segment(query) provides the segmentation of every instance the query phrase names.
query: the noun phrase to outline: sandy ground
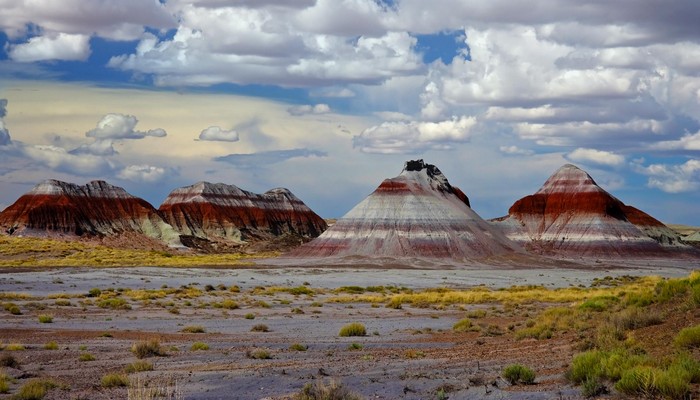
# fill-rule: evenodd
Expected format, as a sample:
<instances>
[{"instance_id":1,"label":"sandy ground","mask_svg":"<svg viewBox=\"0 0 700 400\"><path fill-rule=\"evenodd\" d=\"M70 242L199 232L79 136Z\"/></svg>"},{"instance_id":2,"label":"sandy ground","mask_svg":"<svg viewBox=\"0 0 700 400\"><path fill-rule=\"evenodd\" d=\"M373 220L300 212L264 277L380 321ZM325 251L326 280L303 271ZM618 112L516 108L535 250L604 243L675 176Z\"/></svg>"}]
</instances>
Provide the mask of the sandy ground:
<instances>
[{"instance_id":1,"label":"sandy ground","mask_svg":"<svg viewBox=\"0 0 700 400\"><path fill-rule=\"evenodd\" d=\"M391 286L418 289L436 287L464 288L482 285L492 288L536 284L554 288L590 284L595 277L627 275L683 276L698 266L695 262L642 261L622 267L599 260L566 268L433 268L383 268L381 263L328 267L317 263L310 266L278 265L269 268L269 260L252 269L132 268L25 270L7 270L0 272L0 293L21 308L22 316L0 310L0 343L22 343L26 350L0 352L14 356L21 368L4 368L5 373L16 378L8 395L0 395L0 399L10 398L20 385L33 377L52 377L70 388L51 390L45 399L126 399L126 388L102 388L99 380L107 373L120 371L138 359L128 349L139 340L158 338L168 356L148 358L155 370L130 375L172 387L176 382L185 399L281 399L299 391L307 382L333 378L369 399L435 399L440 388L452 399L579 399L579 389L570 386L562 376L576 350L574 333L560 335L547 341L515 340L508 327L520 326L543 305L530 305L511 311L500 305L481 305L394 309L363 303L332 303L330 290L343 286ZM129 300L130 310L103 309L82 297L91 289L155 289L188 285L198 287L239 285L240 294L218 289L189 300L170 296L148 302ZM538 373L535 386L511 386L499 376L504 366L518 362L528 365ZM486 316L473 321L483 327L481 332L453 333L452 325L472 309L485 309ZM251 294L254 287L296 287L302 285L312 289L325 289L327 293L310 296L285 293ZM338 337L339 328L350 322L364 323L369 335L362 337ZM268 350L271 359L252 359L248 354L258 349ZM202 325L206 333L182 333L183 326ZM225 299L234 300L240 308L228 309L215 305ZM69 305L56 305L55 294L71 297ZM210 350L190 350L196 340L210 345ZM270 332L251 332L255 324L266 324ZM39 314L53 315L53 323L39 323ZM305 352L289 349L295 342L309 347ZM82 353L93 354L95 361L78 361ZM58 350L43 349L48 341L57 341ZM14 292L38 297L9 299ZM253 313L256 318L247 320L244 315ZM355 342L362 349L348 349Z\"/></svg>"}]
</instances>

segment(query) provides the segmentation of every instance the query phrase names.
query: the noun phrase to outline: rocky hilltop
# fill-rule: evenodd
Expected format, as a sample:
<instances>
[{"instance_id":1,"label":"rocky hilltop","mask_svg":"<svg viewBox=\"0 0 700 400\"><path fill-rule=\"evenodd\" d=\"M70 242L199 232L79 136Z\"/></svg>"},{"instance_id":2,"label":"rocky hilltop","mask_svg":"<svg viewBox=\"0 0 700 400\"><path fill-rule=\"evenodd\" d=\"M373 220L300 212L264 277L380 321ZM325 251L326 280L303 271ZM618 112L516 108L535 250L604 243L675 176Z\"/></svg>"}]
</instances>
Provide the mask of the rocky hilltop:
<instances>
[{"instance_id":1,"label":"rocky hilltop","mask_svg":"<svg viewBox=\"0 0 700 400\"><path fill-rule=\"evenodd\" d=\"M677 233L642 211L625 204L601 188L588 173L571 164L566 164L550 176L538 192L516 201L510 209L507 216L493 220L493 224L500 229L511 239L524 245L529 249L542 254L556 254L572 256L593 256L610 257L652 255L665 255L669 249L686 248Z\"/></svg>"},{"instance_id":2,"label":"rocky hilltop","mask_svg":"<svg viewBox=\"0 0 700 400\"><path fill-rule=\"evenodd\" d=\"M7 234L20 234L34 236L52 236L57 235L80 236L107 236L125 234L140 234L163 241L172 245L179 245L178 234L160 216L155 208L143 199L131 195L122 188L103 181L92 181L83 186L56 180L46 180L22 196L13 204L0 213L0 226Z\"/></svg>"},{"instance_id":3,"label":"rocky hilltop","mask_svg":"<svg viewBox=\"0 0 700 400\"><path fill-rule=\"evenodd\" d=\"M263 194L256 194L241 189L233 185L218 183L200 182L193 185L176 189L171 192L159 209L161 216L181 234L212 240L227 240L237 242L259 239L266 239L287 234L308 238L318 237L327 227L326 222L287 189L281 188L273 189Z\"/></svg>"},{"instance_id":4,"label":"rocky hilltop","mask_svg":"<svg viewBox=\"0 0 700 400\"><path fill-rule=\"evenodd\" d=\"M436 258L475 259L521 251L519 247L477 215L470 207L468 198L461 190L452 186L438 168L421 160L407 161L403 170L398 177L384 180L376 190L351 210L320 236L290 253L291 257L362 256L415 257Z\"/></svg>"}]
</instances>

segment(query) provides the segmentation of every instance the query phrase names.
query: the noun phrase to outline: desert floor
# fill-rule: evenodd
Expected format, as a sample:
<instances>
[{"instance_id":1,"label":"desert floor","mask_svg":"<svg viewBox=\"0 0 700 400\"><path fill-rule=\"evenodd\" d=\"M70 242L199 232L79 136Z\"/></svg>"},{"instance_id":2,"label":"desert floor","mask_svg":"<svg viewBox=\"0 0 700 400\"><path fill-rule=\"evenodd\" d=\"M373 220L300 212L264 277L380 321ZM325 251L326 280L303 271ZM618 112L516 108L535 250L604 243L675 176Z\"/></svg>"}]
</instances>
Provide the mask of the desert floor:
<instances>
[{"instance_id":1,"label":"desert floor","mask_svg":"<svg viewBox=\"0 0 700 400\"><path fill-rule=\"evenodd\" d=\"M684 277L698 265L647 261L624 267L603 262L583 268L460 268L442 269L325 267L263 266L252 268L109 268L7 269L0 271L0 297L5 309L0 309L0 355L11 355L18 364L2 368L12 380L8 394L0 394L0 399L11 398L23 383L36 378L52 378L60 387L48 391L45 399L126 399L127 387L102 387L101 378L110 373L124 374L125 367L139 361L131 349L133 344L156 339L163 355L144 358L153 370L127 374L133 385L144 390L155 387L180 392L171 398L200 399L283 399L299 392L306 383L334 380L369 399L469 399L581 399L580 391L563 377L581 339L575 330L558 332L550 340L518 339L514 333L551 303L532 301L514 306L501 301L466 304L405 304L391 308L385 300L393 294L435 288L496 290L517 285L540 285L546 288L589 287L595 278L656 275L667 277ZM531 368L538 374L534 385L511 385L501 377L504 366L518 362ZM352 321L366 326L366 336L340 337L338 331ZM468 316L476 328L461 332L453 330L454 323ZM195 341L208 345L208 350L193 350ZM9 305L16 305L22 314L8 313ZM24 350L9 350L10 344L20 344ZM40 322L40 316L51 316L51 323ZM188 328L202 333L183 333ZM380 293L383 300L371 300Z\"/></svg>"}]
</instances>

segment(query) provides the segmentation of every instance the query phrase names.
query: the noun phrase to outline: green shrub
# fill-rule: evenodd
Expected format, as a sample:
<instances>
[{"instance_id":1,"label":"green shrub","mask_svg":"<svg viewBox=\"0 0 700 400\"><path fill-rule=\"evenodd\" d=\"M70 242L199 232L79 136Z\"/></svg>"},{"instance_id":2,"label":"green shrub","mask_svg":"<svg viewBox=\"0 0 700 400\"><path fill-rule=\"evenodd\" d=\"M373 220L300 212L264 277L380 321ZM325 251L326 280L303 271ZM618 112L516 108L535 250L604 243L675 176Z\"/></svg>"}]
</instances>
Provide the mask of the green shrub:
<instances>
[{"instance_id":1,"label":"green shrub","mask_svg":"<svg viewBox=\"0 0 700 400\"><path fill-rule=\"evenodd\" d=\"M581 388L581 392L584 397L589 398L596 397L600 395L608 393L608 388L603 384L599 378L595 377L587 377L582 383Z\"/></svg>"},{"instance_id":2,"label":"green shrub","mask_svg":"<svg viewBox=\"0 0 700 400\"><path fill-rule=\"evenodd\" d=\"M300 392L294 396L294 400L362 400L363 398L359 395L346 388L343 384L334 380L332 380L327 383L321 381L317 381L312 384L308 383L304 386Z\"/></svg>"},{"instance_id":3,"label":"green shrub","mask_svg":"<svg viewBox=\"0 0 700 400\"><path fill-rule=\"evenodd\" d=\"M610 296L597 296L599 297L594 297L585 301L579 305L579 309L583 310L587 310L591 311L600 312L607 310L611 306L619 301L618 297Z\"/></svg>"},{"instance_id":4,"label":"green shrub","mask_svg":"<svg viewBox=\"0 0 700 400\"><path fill-rule=\"evenodd\" d=\"M649 326L661 324L663 321L659 314L650 310L643 310L638 307L631 307L614 314L611 318L611 324L621 330L633 330Z\"/></svg>"},{"instance_id":5,"label":"green shrub","mask_svg":"<svg viewBox=\"0 0 700 400\"><path fill-rule=\"evenodd\" d=\"M655 289L656 298L661 302L666 302L670 300L675 297L685 295L688 291L690 286L688 280L684 279L668 279L662 281L658 283Z\"/></svg>"},{"instance_id":6,"label":"green shrub","mask_svg":"<svg viewBox=\"0 0 700 400\"><path fill-rule=\"evenodd\" d=\"M200 325L191 325L189 326L185 326L181 331L181 332L186 333L205 333L206 331L204 327Z\"/></svg>"},{"instance_id":7,"label":"green shrub","mask_svg":"<svg viewBox=\"0 0 700 400\"><path fill-rule=\"evenodd\" d=\"M700 325L696 325L696 326L684 328L678 333L674 339L674 343L676 347L688 349L700 347Z\"/></svg>"},{"instance_id":8,"label":"green shrub","mask_svg":"<svg viewBox=\"0 0 700 400\"><path fill-rule=\"evenodd\" d=\"M602 376L601 362L603 357L603 353L597 350L592 350L577 355L573 358L571 366L566 375L568 379L576 384L580 384L591 379L596 379Z\"/></svg>"},{"instance_id":9,"label":"green shrub","mask_svg":"<svg viewBox=\"0 0 700 400\"><path fill-rule=\"evenodd\" d=\"M509 382L514 385L519 383L526 384L533 384L535 379L535 372L531 369L527 367L520 364L513 364L504 368L502 375Z\"/></svg>"},{"instance_id":10,"label":"green shrub","mask_svg":"<svg viewBox=\"0 0 700 400\"><path fill-rule=\"evenodd\" d=\"M72 306L72 304L70 300L66 299L56 299L54 303L57 306Z\"/></svg>"},{"instance_id":11,"label":"green shrub","mask_svg":"<svg viewBox=\"0 0 700 400\"><path fill-rule=\"evenodd\" d=\"M194 351L205 350L209 350L209 348L210 348L208 344L201 342L194 342L191 347L190 350Z\"/></svg>"},{"instance_id":12,"label":"green shrub","mask_svg":"<svg viewBox=\"0 0 700 400\"><path fill-rule=\"evenodd\" d=\"M256 349L252 350L248 350L245 355L249 358L254 359L271 359L272 357L270 353L267 349Z\"/></svg>"},{"instance_id":13,"label":"green shrub","mask_svg":"<svg viewBox=\"0 0 700 400\"><path fill-rule=\"evenodd\" d=\"M49 350L56 350L58 349L58 345L57 342L53 341L50 341L44 345L44 349Z\"/></svg>"},{"instance_id":14,"label":"green shrub","mask_svg":"<svg viewBox=\"0 0 700 400\"><path fill-rule=\"evenodd\" d=\"M89 290L87 297L99 297L102 293L102 291L98 288L93 288Z\"/></svg>"},{"instance_id":15,"label":"green shrub","mask_svg":"<svg viewBox=\"0 0 700 400\"><path fill-rule=\"evenodd\" d=\"M53 389L58 387L58 384L54 381L50 379L35 379L28 382L22 386L19 390L13 397L14 400L42 400L49 390Z\"/></svg>"},{"instance_id":16,"label":"green shrub","mask_svg":"<svg viewBox=\"0 0 700 400\"><path fill-rule=\"evenodd\" d=\"M520 339L531 338L540 340L552 338L553 332L550 326L546 324L536 324L536 325L518 330L515 335L516 339Z\"/></svg>"},{"instance_id":17,"label":"green shrub","mask_svg":"<svg viewBox=\"0 0 700 400\"><path fill-rule=\"evenodd\" d=\"M158 339L153 339L146 341L141 341L137 342L132 345L131 350L137 358L141 359L154 356L161 356L166 355L164 351L161 347L160 343Z\"/></svg>"},{"instance_id":18,"label":"green shrub","mask_svg":"<svg viewBox=\"0 0 700 400\"><path fill-rule=\"evenodd\" d=\"M88 353L81 353L79 357L79 361L85 362L94 361L95 359L95 358L92 354Z\"/></svg>"},{"instance_id":19,"label":"green shrub","mask_svg":"<svg viewBox=\"0 0 700 400\"><path fill-rule=\"evenodd\" d=\"M238 303L231 299L225 299L221 304L222 308L229 309L238 309L239 307Z\"/></svg>"},{"instance_id":20,"label":"green shrub","mask_svg":"<svg viewBox=\"0 0 700 400\"><path fill-rule=\"evenodd\" d=\"M104 375L101 379L101 383L102 387L107 388L121 387L125 387L129 385L129 380L127 376L123 374L112 373Z\"/></svg>"},{"instance_id":21,"label":"green shrub","mask_svg":"<svg viewBox=\"0 0 700 400\"><path fill-rule=\"evenodd\" d=\"M9 380L8 376L4 374L0 374L0 394L4 394L8 393L10 388L9 384Z\"/></svg>"},{"instance_id":22,"label":"green shrub","mask_svg":"<svg viewBox=\"0 0 700 400\"><path fill-rule=\"evenodd\" d=\"M50 315L44 314L40 314L38 317L38 321L41 323L52 323L53 321L53 317Z\"/></svg>"},{"instance_id":23,"label":"green shrub","mask_svg":"<svg viewBox=\"0 0 700 400\"><path fill-rule=\"evenodd\" d=\"M255 314L253 313L248 313L246 314L245 314L244 318L250 320L255 319Z\"/></svg>"},{"instance_id":24,"label":"green shrub","mask_svg":"<svg viewBox=\"0 0 700 400\"><path fill-rule=\"evenodd\" d=\"M127 310L132 308L125 299L119 298L110 298L108 299L100 300L97 304L98 307L103 308L107 308L116 310L119 309L125 309Z\"/></svg>"},{"instance_id":25,"label":"green shrub","mask_svg":"<svg viewBox=\"0 0 700 400\"><path fill-rule=\"evenodd\" d=\"M343 337L360 336L366 336L366 329L364 325L360 323L355 322L347 324L341 328L339 332L339 336Z\"/></svg>"},{"instance_id":26,"label":"green shrub","mask_svg":"<svg viewBox=\"0 0 700 400\"><path fill-rule=\"evenodd\" d=\"M267 325L263 324L255 324L251 329L252 332L269 332L269 328Z\"/></svg>"},{"instance_id":27,"label":"green shrub","mask_svg":"<svg viewBox=\"0 0 700 400\"><path fill-rule=\"evenodd\" d=\"M652 397L655 393L655 388L654 383L657 376L657 369L647 366L637 366L624 372L619 380L615 385L615 389L623 394Z\"/></svg>"},{"instance_id":28,"label":"green shrub","mask_svg":"<svg viewBox=\"0 0 700 400\"><path fill-rule=\"evenodd\" d=\"M465 318L460 320L453 325L452 329L457 332L462 332L470 330L472 327L472 322L469 318Z\"/></svg>"},{"instance_id":29,"label":"green shrub","mask_svg":"<svg viewBox=\"0 0 700 400\"><path fill-rule=\"evenodd\" d=\"M153 367L152 363L145 361L137 361L135 362L130 364L125 367L125 372L127 373L131 373L147 371L152 371Z\"/></svg>"},{"instance_id":30,"label":"green shrub","mask_svg":"<svg viewBox=\"0 0 700 400\"><path fill-rule=\"evenodd\" d=\"M19 307L15 305L11 306L8 309L9 312L14 315L21 315L22 313Z\"/></svg>"},{"instance_id":31,"label":"green shrub","mask_svg":"<svg viewBox=\"0 0 700 400\"><path fill-rule=\"evenodd\" d=\"M10 351L22 351L26 349L24 345L17 343L9 343L5 348L5 350Z\"/></svg>"},{"instance_id":32,"label":"green shrub","mask_svg":"<svg viewBox=\"0 0 700 400\"><path fill-rule=\"evenodd\" d=\"M293 343L289 348L290 350L299 351L306 351L308 348L308 346L301 344L297 343Z\"/></svg>"}]
</instances>

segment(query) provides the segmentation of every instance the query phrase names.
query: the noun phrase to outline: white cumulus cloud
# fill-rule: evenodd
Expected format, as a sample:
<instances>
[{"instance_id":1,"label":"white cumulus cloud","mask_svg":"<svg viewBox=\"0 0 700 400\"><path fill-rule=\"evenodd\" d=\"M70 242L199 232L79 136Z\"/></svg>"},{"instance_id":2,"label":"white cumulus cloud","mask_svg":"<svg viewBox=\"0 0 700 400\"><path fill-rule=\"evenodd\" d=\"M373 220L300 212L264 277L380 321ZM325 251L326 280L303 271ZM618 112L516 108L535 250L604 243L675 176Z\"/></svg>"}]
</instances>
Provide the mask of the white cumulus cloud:
<instances>
[{"instance_id":1,"label":"white cumulus cloud","mask_svg":"<svg viewBox=\"0 0 700 400\"><path fill-rule=\"evenodd\" d=\"M167 135L166 131L161 128L154 129L147 131L138 131L134 129L138 121L134 115L127 115L112 113L104 116L98 123L96 128L86 132L86 136L98 139L140 139L147 136L158 137L163 137Z\"/></svg>"},{"instance_id":2,"label":"white cumulus cloud","mask_svg":"<svg viewBox=\"0 0 700 400\"><path fill-rule=\"evenodd\" d=\"M364 152L373 153L395 154L402 153L416 153L430 149L447 150L453 148L455 143L468 141L472 135L472 129L476 124L476 118L463 116L439 122L426 122L418 121L404 122L398 121L386 122L366 129L360 134L353 138L354 146Z\"/></svg>"},{"instance_id":3,"label":"white cumulus cloud","mask_svg":"<svg viewBox=\"0 0 700 400\"><path fill-rule=\"evenodd\" d=\"M592 163L609 166L619 166L625 162L625 157L612 152L593 149L585 148L578 148L566 155L566 158L572 161L584 163Z\"/></svg>"},{"instance_id":4,"label":"white cumulus cloud","mask_svg":"<svg viewBox=\"0 0 700 400\"><path fill-rule=\"evenodd\" d=\"M661 141L651 146L655 149L668 150L680 149L685 150L700 150L700 131L693 134L686 134L678 140L666 141Z\"/></svg>"},{"instance_id":5,"label":"white cumulus cloud","mask_svg":"<svg viewBox=\"0 0 700 400\"><path fill-rule=\"evenodd\" d=\"M150 165L142 164L140 165L130 165L117 172L116 176L121 179L137 182L143 182L150 183L157 182L169 175L171 171L168 169Z\"/></svg>"},{"instance_id":6,"label":"white cumulus cloud","mask_svg":"<svg viewBox=\"0 0 700 400\"><path fill-rule=\"evenodd\" d=\"M83 61L87 59L91 53L88 35L60 33L54 35L32 37L25 43L9 46L8 55L12 60L20 62L30 62L54 60L73 61Z\"/></svg>"},{"instance_id":7,"label":"white cumulus cloud","mask_svg":"<svg viewBox=\"0 0 700 400\"><path fill-rule=\"evenodd\" d=\"M700 160L695 159L691 159L680 165L652 164L647 166L637 165L637 171L649 177L647 184L649 187L656 188L668 193L678 193L694 191L700 189Z\"/></svg>"},{"instance_id":8,"label":"white cumulus cloud","mask_svg":"<svg viewBox=\"0 0 700 400\"><path fill-rule=\"evenodd\" d=\"M204 141L213 141L234 142L239 141L239 133L235 130L225 130L218 126L210 126L202 131L199 136L199 140Z\"/></svg>"},{"instance_id":9,"label":"white cumulus cloud","mask_svg":"<svg viewBox=\"0 0 700 400\"><path fill-rule=\"evenodd\" d=\"M326 104L318 104L314 105L302 105L289 107L287 110L290 115L299 116L307 114L325 114L331 112L330 107Z\"/></svg>"}]
</instances>

